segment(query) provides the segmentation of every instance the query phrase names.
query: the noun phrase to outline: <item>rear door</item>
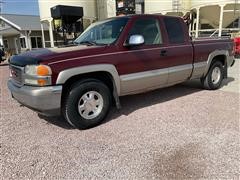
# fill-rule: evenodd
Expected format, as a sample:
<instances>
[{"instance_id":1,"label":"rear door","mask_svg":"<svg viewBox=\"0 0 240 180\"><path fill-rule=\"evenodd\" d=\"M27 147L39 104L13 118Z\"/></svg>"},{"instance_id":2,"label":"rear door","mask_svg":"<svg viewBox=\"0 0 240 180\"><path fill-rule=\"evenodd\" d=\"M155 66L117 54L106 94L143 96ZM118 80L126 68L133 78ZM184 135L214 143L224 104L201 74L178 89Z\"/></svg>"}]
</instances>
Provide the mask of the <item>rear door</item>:
<instances>
[{"instance_id":1,"label":"rear door","mask_svg":"<svg viewBox=\"0 0 240 180\"><path fill-rule=\"evenodd\" d=\"M164 17L163 19L167 36L168 36L168 45L166 48L166 54L169 67L169 73L168 84L173 84L187 80L191 75L193 67L193 48L189 38L187 27L183 22L183 21L178 18L174 17Z\"/></svg>"}]
</instances>

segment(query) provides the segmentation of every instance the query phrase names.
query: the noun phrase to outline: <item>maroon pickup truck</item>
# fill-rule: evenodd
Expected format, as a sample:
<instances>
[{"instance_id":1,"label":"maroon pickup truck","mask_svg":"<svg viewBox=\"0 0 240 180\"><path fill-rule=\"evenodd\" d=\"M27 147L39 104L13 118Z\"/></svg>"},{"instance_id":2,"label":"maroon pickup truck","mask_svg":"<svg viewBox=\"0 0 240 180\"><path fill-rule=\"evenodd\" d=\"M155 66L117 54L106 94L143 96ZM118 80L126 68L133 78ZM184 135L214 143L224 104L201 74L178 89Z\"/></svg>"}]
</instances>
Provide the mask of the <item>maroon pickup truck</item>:
<instances>
[{"instance_id":1,"label":"maroon pickup truck","mask_svg":"<svg viewBox=\"0 0 240 180\"><path fill-rule=\"evenodd\" d=\"M13 97L22 104L42 114L54 115L58 115L62 114L71 125L82 129L89 128L97 125L102 122L110 108L112 101L116 104L117 108L120 108L119 96L139 93L169 86L186 81L190 79L200 79L204 88L212 90L220 88L223 78L227 78L227 73L228 67L233 65L234 61L234 56L233 41L229 39L220 39L196 40L192 41L188 34L188 30L182 18L154 15L131 15L133 16L117 17L98 22L93 24L74 41L74 45L67 47L47 49L43 49L27 52L11 58L10 63L10 71L11 76L8 82L8 86Z\"/></svg>"}]
</instances>

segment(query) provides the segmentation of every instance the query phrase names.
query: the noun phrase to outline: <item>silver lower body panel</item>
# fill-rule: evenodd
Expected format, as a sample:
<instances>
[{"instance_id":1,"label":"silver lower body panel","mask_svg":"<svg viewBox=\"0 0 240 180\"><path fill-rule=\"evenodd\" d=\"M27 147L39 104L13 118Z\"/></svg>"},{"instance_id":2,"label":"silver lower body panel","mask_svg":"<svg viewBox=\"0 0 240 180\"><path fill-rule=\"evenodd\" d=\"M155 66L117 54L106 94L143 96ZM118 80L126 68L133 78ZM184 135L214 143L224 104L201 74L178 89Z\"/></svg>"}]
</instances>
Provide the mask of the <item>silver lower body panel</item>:
<instances>
[{"instance_id":1,"label":"silver lower body panel","mask_svg":"<svg viewBox=\"0 0 240 180\"><path fill-rule=\"evenodd\" d=\"M62 86L53 86L41 87L23 86L19 86L16 84L11 80L9 80L8 83L8 87L11 93L13 98L15 99L21 104L42 114L50 116L57 116L61 114L61 102L62 90Z\"/></svg>"}]
</instances>

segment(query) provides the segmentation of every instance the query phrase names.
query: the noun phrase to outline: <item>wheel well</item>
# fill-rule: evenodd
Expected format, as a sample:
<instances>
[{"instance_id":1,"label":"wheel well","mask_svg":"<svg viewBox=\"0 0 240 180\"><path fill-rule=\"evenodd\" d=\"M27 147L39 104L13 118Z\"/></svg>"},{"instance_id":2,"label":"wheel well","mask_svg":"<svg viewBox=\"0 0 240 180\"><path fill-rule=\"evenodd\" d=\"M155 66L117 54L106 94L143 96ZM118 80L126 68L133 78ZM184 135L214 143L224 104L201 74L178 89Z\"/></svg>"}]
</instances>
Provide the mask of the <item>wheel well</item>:
<instances>
[{"instance_id":1,"label":"wheel well","mask_svg":"<svg viewBox=\"0 0 240 180\"><path fill-rule=\"evenodd\" d=\"M218 55L214 57L211 63L211 65L217 61L221 62L224 67L226 63L226 56L224 55ZM211 67L211 66L210 65L210 67Z\"/></svg>"},{"instance_id":2,"label":"wheel well","mask_svg":"<svg viewBox=\"0 0 240 180\"><path fill-rule=\"evenodd\" d=\"M201 78L204 78L207 74L214 63L218 61L219 62L221 62L224 67L224 77L228 76L227 75L227 71L226 60L226 56L222 54L223 55L218 55L212 58L212 62L211 60L210 62L211 58L208 62L207 68L205 72Z\"/></svg>"},{"instance_id":3,"label":"wheel well","mask_svg":"<svg viewBox=\"0 0 240 180\"><path fill-rule=\"evenodd\" d=\"M100 81L106 85L107 85L107 86L112 93L114 88L113 83L113 79L110 73L101 71L99 72L88 73L84 74L76 75L70 78L64 83L63 88L63 94L65 94L71 87L71 85L78 81L85 79L95 79Z\"/></svg>"},{"instance_id":4,"label":"wheel well","mask_svg":"<svg viewBox=\"0 0 240 180\"><path fill-rule=\"evenodd\" d=\"M62 104L64 100L67 93L70 89L72 85L78 81L86 79L95 79L100 81L106 85L109 89L112 95L113 95L114 87L113 82L113 78L111 74L107 72L100 71L100 72L87 73L85 74L76 75L70 78L63 84L62 98Z\"/></svg>"},{"instance_id":5,"label":"wheel well","mask_svg":"<svg viewBox=\"0 0 240 180\"><path fill-rule=\"evenodd\" d=\"M214 57L212 61L210 66L209 67L208 71L209 71L211 67L215 62L219 62L223 65L224 71L224 78L228 78L227 77L228 72L226 71L228 71L227 66L226 56L224 55L218 55Z\"/></svg>"}]
</instances>

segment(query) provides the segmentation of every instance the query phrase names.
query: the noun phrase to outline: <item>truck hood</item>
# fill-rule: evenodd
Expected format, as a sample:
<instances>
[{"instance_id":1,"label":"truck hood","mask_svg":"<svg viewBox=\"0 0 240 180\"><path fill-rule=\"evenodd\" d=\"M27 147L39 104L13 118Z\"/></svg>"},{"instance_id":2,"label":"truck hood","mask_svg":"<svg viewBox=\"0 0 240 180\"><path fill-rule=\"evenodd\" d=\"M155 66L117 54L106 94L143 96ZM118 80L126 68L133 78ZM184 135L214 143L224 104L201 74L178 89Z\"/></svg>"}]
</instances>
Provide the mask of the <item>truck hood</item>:
<instances>
[{"instance_id":1,"label":"truck hood","mask_svg":"<svg viewBox=\"0 0 240 180\"><path fill-rule=\"evenodd\" d=\"M23 67L27 65L39 64L42 63L47 64L50 62L56 61L62 59L72 58L76 57L80 57L86 54L91 54L100 52L104 50L106 46L94 46L80 45L78 46L63 47L57 48L47 48L34 50L25 52L18 55L15 55L10 58L10 64Z\"/></svg>"}]
</instances>

